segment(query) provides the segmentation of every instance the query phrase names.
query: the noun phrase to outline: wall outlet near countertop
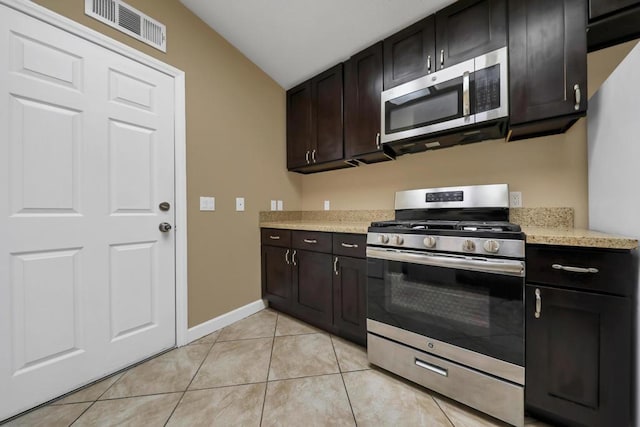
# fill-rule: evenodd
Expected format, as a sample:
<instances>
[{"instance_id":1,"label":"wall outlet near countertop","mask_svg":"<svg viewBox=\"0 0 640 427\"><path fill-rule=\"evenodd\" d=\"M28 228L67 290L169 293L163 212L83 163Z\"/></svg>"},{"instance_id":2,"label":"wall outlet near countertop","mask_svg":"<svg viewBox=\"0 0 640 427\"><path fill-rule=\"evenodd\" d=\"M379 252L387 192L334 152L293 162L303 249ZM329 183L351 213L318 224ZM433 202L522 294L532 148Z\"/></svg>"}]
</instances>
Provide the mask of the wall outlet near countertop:
<instances>
[{"instance_id":1,"label":"wall outlet near countertop","mask_svg":"<svg viewBox=\"0 0 640 427\"><path fill-rule=\"evenodd\" d=\"M270 210L272 211L276 211L277 209L277 201L275 200L271 200L270 205Z\"/></svg>"},{"instance_id":2,"label":"wall outlet near countertop","mask_svg":"<svg viewBox=\"0 0 640 427\"><path fill-rule=\"evenodd\" d=\"M245 199L242 197L237 197L236 200L236 211L244 211L245 209Z\"/></svg>"},{"instance_id":3,"label":"wall outlet near countertop","mask_svg":"<svg viewBox=\"0 0 640 427\"><path fill-rule=\"evenodd\" d=\"M281 200L277 200L277 211L283 211L283 201Z\"/></svg>"},{"instance_id":4,"label":"wall outlet near countertop","mask_svg":"<svg viewBox=\"0 0 640 427\"><path fill-rule=\"evenodd\" d=\"M522 207L523 203L522 192L510 192L509 195L509 206L513 208L518 208Z\"/></svg>"},{"instance_id":5,"label":"wall outlet near countertop","mask_svg":"<svg viewBox=\"0 0 640 427\"><path fill-rule=\"evenodd\" d=\"M329 200L325 200L324 203L324 209L325 211L329 211L330 209L330 202Z\"/></svg>"}]
</instances>

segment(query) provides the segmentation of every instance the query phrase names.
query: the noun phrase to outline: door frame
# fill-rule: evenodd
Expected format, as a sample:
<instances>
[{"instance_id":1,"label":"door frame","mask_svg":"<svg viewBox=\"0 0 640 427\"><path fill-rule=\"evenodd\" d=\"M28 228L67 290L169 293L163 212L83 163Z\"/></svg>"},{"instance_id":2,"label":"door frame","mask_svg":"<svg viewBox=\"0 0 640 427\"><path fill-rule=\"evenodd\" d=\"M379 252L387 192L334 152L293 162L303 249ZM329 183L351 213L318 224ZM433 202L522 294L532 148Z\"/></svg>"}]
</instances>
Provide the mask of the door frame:
<instances>
[{"instance_id":1,"label":"door frame","mask_svg":"<svg viewBox=\"0 0 640 427\"><path fill-rule=\"evenodd\" d=\"M185 72L77 22L56 13L44 7L25 0L0 0L0 5L4 5L26 15L37 19L90 42L101 48L107 49L172 77L174 81L174 129L175 228L175 292L176 316L175 320L176 340L176 347L187 345L188 317L187 232L187 198L186 175L186 155Z\"/></svg>"}]
</instances>

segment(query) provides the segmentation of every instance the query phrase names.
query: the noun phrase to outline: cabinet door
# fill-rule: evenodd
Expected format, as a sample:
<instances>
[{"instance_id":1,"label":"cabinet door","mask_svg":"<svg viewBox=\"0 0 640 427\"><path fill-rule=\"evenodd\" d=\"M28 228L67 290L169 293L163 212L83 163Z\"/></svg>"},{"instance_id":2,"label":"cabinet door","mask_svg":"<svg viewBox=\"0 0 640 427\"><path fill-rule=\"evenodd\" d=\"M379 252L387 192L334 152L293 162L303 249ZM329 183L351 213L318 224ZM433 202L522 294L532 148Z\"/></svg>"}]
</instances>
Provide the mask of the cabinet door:
<instances>
[{"instance_id":1,"label":"cabinet door","mask_svg":"<svg viewBox=\"0 0 640 427\"><path fill-rule=\"evenodd\" d=\"M362 259L347 257L334 257L333 296L333 320L338 334L356 340L362 344L366 343L366 296L367 264L366 259Z\"/></svg>"},{"instance_id":2,"label":"cabinet door","mask_svg":"<svg viewBox=\"0 0 640 427\"><path fill-rule=\"evenodd\" d=\"M314 113L311 161L315 164L337 160L344 158L343 127L343 66L340 64L312 78L312 88L314 108Z\"/></svg>"},{"instance_id":3,"label":"cabinet door","mask_svg":"<svg viewBox=\"0 0 640 427\"><path fill-rule=\"evenodd\" d=\"M311 80L287 91L287 168L291 169L308 164L308 160L310 155L312 134L312 99Z\"/></svg>"},{"instance_id":4,"label":"cabinet door","mask_svg":"<svg viewBox=\"0 0 640 427\"><path fill-rule=\"evenodd\" d=\"M324 329L330 329L332 325L332 258L330 254L300 250L296 250L294 258L293 312L302 319Z\"/></svg>"},{"instance_id":5,"label":"cabinet door","mask_svg":"<svg viewBox=\"0 0 640 427\"><path fill-rule=\"evenodd\" d=\"M413 25L391 36L383 41L384 65L384 86L385 90L425 75L435 70L436 59L435 54L435 17L432 15Z\"/></svg>"},{"instance_id":6,"label":"cabinet door","mask_svg":"<svg viewBox=\"0 0 640 427\"><path fill-rule=\"evenodd\" d=\"M586 75L587 70L586 13L586 3L582 0L511 0L509 10L510 120L513 125L577 114L586 112L587 104Z\"/></svg>"},{"instance_id":7,"label":"cabinet door","mask_svg":"<svg viewBox=\"0 0 640 427\"><path fill-rule=\"evenodd\" d=\"M349 159L381 150L380 139L381 101L383 64L382 53L382 44L378 43L350 58L345 65L345 157Z\"/></svg>"},{"instance_id":8,"label":"cabinet door","mask_svg":"<svg viewBox=\"0 0 640 427\"><path fill-rule=\"evenodd\" d=\"M530 285L526 285L526 404L529 409L555 418L562 423L590 426L630 426L631 358L631 299ZM536 318L536 290L539 294L540 317Z\"/></svg>"},{"instance_id":9,"label":"cabinet door","mask_svg":"<svg viewBox=\"0 0 640 427\"><path fill-rule=\"evenodd\" d=\"M441 69L503 47L507 45L507 27L506 0L462 0L436 13L436 39L437 69Z\"/></svg>"},{"instance_id":10,"label":"cabinet door","mask_svg":"<svg viewBox=\"0 0 640 427\"><path fill-rule=\"evenodd\" d=\"M636 0L589 0L589 19L592 20L597 19L601 17L618 11L624 8L631 6L640 4L640 1Z\"/></svg>"},{"instance_id":11,"label":"cabinet door","mask_svg":"<svg viewBox=\"0 0 640 427\"><path fill-rule=\"evenodd\" d=\"M268 246L262 246L262 291L263 297L269 301L271 305L280 310L289 311L291 302L292 273L291 264L291 250L287 248Z\"/></svg>"}]
</instances>

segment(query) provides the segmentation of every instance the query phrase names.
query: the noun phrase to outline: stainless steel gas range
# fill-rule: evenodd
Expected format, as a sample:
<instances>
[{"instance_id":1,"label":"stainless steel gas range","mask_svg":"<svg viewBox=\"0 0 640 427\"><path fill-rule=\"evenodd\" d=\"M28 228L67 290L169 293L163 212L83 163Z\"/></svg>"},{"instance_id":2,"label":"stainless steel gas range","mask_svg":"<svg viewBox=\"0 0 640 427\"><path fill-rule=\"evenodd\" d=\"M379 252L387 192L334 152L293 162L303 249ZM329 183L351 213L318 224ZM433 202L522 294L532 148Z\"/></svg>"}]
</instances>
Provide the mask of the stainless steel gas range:
<instances>
[{"instance_id":1,"label":"stainless steel gas range","mask_svg":"<svg viewBox=\"0 0 640 427\"><path fill-rule=\"evenodd\" d=\"M516 426L524 424L524 300L525 252L524 235L518 226L508 222L509 191L506 184L414 190L395 193L396 220L372 223L367 236L368 277L367 288L367 310L368 356L369 362Z\"/></svg>"}]
</instances>

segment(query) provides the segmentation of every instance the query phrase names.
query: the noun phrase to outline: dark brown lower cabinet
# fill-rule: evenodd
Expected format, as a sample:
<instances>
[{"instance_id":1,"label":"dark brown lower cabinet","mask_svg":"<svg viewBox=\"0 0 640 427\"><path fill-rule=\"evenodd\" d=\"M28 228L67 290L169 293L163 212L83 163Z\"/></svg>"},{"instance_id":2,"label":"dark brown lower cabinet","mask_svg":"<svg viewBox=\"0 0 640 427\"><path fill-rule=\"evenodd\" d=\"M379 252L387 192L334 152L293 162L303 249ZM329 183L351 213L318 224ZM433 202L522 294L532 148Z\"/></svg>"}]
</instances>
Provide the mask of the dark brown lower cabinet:
<instances>
[{"instance_id":1,"label":"dark brown lower cabinet","mask_svg":"<svg viewBox=\"0 0 640 427\"><path fill-rule=\"evenodd\" d=\"M631 298L527 284L526 289L526 382L525 395L526 407L532 414L554 422L574 426L614 426L627 427L631 425L632 367L631 357L632 327L632 302Z\"/></svg>"},{"instance_id":2,"label":"dark brown lower cabinet","mask_svg":"<svg viewBox=\"0 0 640 427\"><path fill-rule=\"evenodd\" d=\"M262 232L262 295L273 308L291 315L315 326L350 340L364 345L366 341L366 235L339 233L296 231L264 228Z\"/></svg>"},{"instance_id":3,"label":"dark brown lower cabinet","mask_svg":"<svg viewBox=\"0 0 640 427\"><path fill-rule=\"evenodd\" d=\"M332 319L332 258L331 254L301 250L297 250L294 260L292 311L296 316L309 323L325 329L331 327Z\"/></svg>"},{"instance_id":4,"label":"dark brown lower cabinet","mask_svg":"<svg viewBox=\"0 0 640 427\"><path fill-rule=\"evenodd\" d=\"M348 337L352 340L364 345L366 344L366 296L367 266L366 259L336 256L334 260L333 293L333 323L339 335Z\"/></svg>"}]
</instances>

